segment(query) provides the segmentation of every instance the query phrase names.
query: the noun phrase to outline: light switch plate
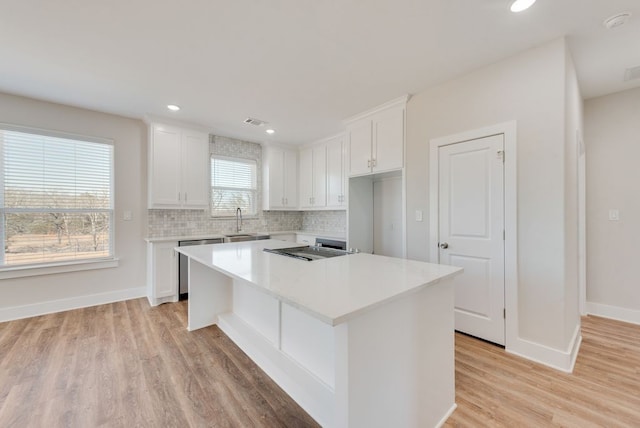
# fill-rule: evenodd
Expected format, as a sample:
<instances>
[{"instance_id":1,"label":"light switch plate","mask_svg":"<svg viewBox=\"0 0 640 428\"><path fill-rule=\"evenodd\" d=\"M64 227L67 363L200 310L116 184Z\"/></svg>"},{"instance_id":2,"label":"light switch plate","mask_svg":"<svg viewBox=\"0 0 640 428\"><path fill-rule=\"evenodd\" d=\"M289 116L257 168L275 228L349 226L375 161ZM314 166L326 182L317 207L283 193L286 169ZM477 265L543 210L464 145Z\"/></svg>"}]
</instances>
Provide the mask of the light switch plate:
<instances>
[{"instance_id":1,"label":"light switch plate","mask_svg":"<svg viewBox=\"0 0 640 428\"><path fill-rule=\"evenodd\" d=\"M419 222L423 221L423 211L421 210L416 210L415 213L415 220Z\"/></svg>"},{"instance_id":2,"label":"light switch plate","mask_svg":"<svg viewBox=\"0 0 640 428\"><path fill-rule=\"evenodd\" d=\"M618 209L610 209L609 212L609 220L612 221L618 221L620 220L620 216L619 211Z\"/></svg>"},{"instance_id":3,"label":"light switch plate","mask_svg":"<svg viewBox=\"0 0 640 428\"><path fill-rule=\"evenodd\" d=\"M126 221L131 221L133 218L132 213L133 212L128 210L123 212L123 220Z\"/></svg>"}]
</instances>

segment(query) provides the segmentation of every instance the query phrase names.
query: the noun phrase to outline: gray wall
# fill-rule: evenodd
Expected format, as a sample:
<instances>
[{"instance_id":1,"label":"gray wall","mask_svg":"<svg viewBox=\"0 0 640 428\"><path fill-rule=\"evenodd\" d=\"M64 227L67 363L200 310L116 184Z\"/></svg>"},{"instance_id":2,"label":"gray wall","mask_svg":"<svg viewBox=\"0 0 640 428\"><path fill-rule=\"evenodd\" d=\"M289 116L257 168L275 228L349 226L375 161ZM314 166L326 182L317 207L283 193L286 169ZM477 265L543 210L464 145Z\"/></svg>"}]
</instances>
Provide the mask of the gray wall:
<instances>
[{"instance_id":1,"label":"gray wall","mask_svg":"<svg viewBox=\"0 0 640 428\"><path fill-rule=\"evenodd\" d=\"M640 179L638 174L640 162L640 88L638 88L585 101L585 137L587 168L587 300L590 304L605 305L626 309L629 320L640 322L640 287L638 283L640 275ZM609 209L619 209L620 221L608 221Z\"/></svg>"},{"instance_id":2,"label":"gray wall","mask_svg":"<svg viewBox=\"0 0 640 428\"><path fill-rule=\"evenodd\" d=\"M115 195L115 255L120 259L118 267L113 268L4 280L0 281L0 312L6 308L101 294L103 298L145 286L145 263L146 257L144 240L146 228L146 128L142 122L117 116L4 94L0 94L0 119L6 123L111 139L114 141ZM133 211L133 221L122 221L124 210Z\"/></svg>"},{"instance_id":3,"label":"gray wall","mask_svg":"<svg viewBox=\"0 0 640 428\"><path fill-rule=\"evenodd\" d=\"M519 337L557 350L566 351L568 344L565 331L575 329L576 314L567 315L567 290L565 286L565 171L566 111L567 50L564 40L560 39L417 94L409 102L407 108L407 230L408 258L426 260L429 256L428 146L431 139L463 132L513 120L517 121L518 263L519 275L518 306ZM422 210L426 214L423 222L415 222L414 210Z\"/></svg>"}]
</instances>

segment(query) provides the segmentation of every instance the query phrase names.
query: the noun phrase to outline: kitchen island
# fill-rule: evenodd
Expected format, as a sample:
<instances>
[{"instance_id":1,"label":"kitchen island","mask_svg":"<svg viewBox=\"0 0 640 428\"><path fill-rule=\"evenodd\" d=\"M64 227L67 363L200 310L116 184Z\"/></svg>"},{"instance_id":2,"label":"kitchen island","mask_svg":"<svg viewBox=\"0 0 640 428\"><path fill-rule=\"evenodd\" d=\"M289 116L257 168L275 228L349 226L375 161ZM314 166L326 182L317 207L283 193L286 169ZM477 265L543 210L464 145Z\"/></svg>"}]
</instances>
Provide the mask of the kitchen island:
<instances>
[{"instance_id":1,"label":"kitchen island","mask_svg":"<svg viewBox=\"0 0 640 428\"><path fill-rule=\"evenodd\" d=\"M250 242L175 248L189 258L189 283L188 330L192 330L216 324L321 425L328 427L428 427L441 425L455 408L454 373L454 318L452 277L463 270L455 267L359 253L308 262L266 252L264 248L283 248L293 246L291 242L266 240Z\"/></svg>"}]
</instances>

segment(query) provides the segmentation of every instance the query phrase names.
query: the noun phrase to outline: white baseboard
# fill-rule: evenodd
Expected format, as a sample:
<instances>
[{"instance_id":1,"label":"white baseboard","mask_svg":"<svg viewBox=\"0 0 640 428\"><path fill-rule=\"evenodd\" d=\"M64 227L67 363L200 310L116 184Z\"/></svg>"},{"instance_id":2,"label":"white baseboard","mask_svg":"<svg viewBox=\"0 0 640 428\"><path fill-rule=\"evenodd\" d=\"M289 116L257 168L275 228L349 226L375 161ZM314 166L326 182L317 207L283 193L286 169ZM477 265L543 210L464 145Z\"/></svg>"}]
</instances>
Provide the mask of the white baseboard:
<instances>
[{"instance_id":1,"label":"white baseboard","mask_svg":"<svg viewBox=\"0 0 640 428\"><path fill-rule=\"evenodd\" d=\"M146 296L146 287L140 287L122 290L56 300L37 303L0 309L0 322L15 320L70 310L111 303L119 301L134 299Z\"/></svg>"},{"instance_id":2,"label":"white baseboard","mask_svg":"<svg viewBox=\"0 0 640 428\"><path fill-rule=\"evenodd\" d=\"M640 310L636 310L597 303L587 302L586 307L588 314L621 321L640 325Z\"/></svg>"},{"instance_id":3,"label":"white baseboard","mask_svg":"<svg viewBox=\"0 0 640 428\"><path fill-rule=\"evenodd\" d=\"M563 351L520 338L517 339L517 343L509 345L505 351L539 363L567 373L572 373L582 340L580 332L580 324L578 324L575 329L569 346L567 351Z\"/></svg>"},{"instance_id":4,"label":"white baseboard","mask_svg":"<svg viewBox=\"0 0 640 428\"><path fill-rule=\"evenodd\" d=\"M436 428L441 428L445 424L448 419L453 413L456 409L457 408L457 404L455 402L452 406L438 423L436 426Z\"/></svg>"}]
</instances>

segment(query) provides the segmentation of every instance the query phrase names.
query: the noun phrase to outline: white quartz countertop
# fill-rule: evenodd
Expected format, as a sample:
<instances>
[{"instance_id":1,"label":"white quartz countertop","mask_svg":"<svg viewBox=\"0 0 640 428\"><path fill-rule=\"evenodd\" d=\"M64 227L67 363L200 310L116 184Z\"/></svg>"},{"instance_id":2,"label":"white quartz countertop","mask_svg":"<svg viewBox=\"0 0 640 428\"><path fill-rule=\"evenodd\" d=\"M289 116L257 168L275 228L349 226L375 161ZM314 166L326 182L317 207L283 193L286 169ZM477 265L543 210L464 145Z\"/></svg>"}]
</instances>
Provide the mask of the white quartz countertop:
<instances>
[{"instance_id":1,"label":"white quartz countertop","mask_svg":"<svg viewBox=\"0 0 640 428\"><path fill-rule=\"evenodd\" d=\"M294 243L271 239L267 240L211 245L176 247L177 251L213 269L240 280L309 314L330 325L340 324L363 312L419 290L462 272L462 268L361 253L312 261L306 261L266 252L262 248L284 248L298 246Z\"/></svg>"}]
</instances>

